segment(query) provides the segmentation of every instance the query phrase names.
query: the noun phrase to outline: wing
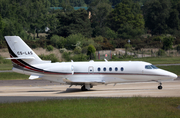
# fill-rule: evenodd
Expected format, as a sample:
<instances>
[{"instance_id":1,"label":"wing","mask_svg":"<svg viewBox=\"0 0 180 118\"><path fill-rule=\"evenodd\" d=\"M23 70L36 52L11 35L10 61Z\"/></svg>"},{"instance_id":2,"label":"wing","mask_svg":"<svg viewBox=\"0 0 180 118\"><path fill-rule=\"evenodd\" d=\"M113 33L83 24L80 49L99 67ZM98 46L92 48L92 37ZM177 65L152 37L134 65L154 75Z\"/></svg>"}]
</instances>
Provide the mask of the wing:
<instances>
[{"instance_id":1,"label":"wing","mask_svg":"<svg viewBox=\"0 0 180 118\"><path fill-rule=\"evenodd\" d=\"M105 81L103 80L94 80L90 81L88 80L89 81L76 80L78 79L74 80L70 80L66 78L62 80L68 84L73 85L83 85L87 84L96 85L101 84L105 84Z\"/></svg>"}]
</instances>

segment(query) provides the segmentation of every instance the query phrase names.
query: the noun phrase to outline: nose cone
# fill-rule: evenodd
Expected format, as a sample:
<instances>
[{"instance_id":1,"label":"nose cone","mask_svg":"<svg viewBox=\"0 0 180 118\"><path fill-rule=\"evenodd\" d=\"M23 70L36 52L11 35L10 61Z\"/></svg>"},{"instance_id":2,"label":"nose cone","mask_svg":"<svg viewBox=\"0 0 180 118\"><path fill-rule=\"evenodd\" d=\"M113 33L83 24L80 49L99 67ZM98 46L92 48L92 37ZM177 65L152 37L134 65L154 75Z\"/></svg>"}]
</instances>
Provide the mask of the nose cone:
<instances>
[{"instance_id":1,"label":"nose cone","mask_svg":"<svg viewBox=\"0 0 180 118\"><path fill-rule=\"evenodd\" d=\"M168 71L164 71L166 72L166 76L167 76L171 79L176 79L178 76L174 73Z\"/></svg>"},{"instance_id":2,"label":"nose cone","mask_svg":"<svg viewBox=\"0 0 180 118\"><path fill-rule=\"evenodd\" d=\"M160 74L166 76L166 79L172 79L173 80L177 78L178 76L175 74L171 72L161 69L159 69L160 71L158 72L162 73ZM164 77L164 79L165 79L165 78Z\"/></svg>"},{"instance_id":3,"label":"nose cone","mask_svg":"<svg viewBox=\"0 0 180 118\"><path fill-rule=\"evenodd\" d=\"M169 76L173 79L177 79L175 78L179 77L175 74L170 72Z\"/></svg>"}]
</instances>

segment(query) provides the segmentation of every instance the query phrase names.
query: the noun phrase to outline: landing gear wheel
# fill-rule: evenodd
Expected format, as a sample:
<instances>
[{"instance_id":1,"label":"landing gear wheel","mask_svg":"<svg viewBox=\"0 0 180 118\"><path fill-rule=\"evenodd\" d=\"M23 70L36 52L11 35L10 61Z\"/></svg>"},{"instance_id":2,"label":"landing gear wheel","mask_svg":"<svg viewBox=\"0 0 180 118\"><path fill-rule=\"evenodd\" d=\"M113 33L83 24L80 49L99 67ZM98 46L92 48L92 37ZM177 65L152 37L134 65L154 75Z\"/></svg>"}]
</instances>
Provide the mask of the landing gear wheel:
<instances>
[{"instance_id":1,"label":"landing gear wheel","mask_svg":"<svg viewBox=\"0 0 180 118\"><path fill-rule=\"evenodd\" d=\"M82 91L87 91L87 88L86 90L85 86L84 84L81 88Z\"/></svg>"},{"instance_id":2,"label":"landing gear wheel","mask_svg":"<svg viewBox=\"0 0 180 118\"><path fill-rule=\"evenodd\" d=\"M158 89L161 90L162 88L162 86L158 86Z\"/></svg>"},{"instance_id":3,"label":"landing gear wheel","mask_svg":"<svg viewBox=\"0 0 180 118\"><path fill-rule=\"evenodd\" d=\"M160 86L163 84L160 82L158 88L160 90L164 87Z\"/></svg>"}]
</instances>

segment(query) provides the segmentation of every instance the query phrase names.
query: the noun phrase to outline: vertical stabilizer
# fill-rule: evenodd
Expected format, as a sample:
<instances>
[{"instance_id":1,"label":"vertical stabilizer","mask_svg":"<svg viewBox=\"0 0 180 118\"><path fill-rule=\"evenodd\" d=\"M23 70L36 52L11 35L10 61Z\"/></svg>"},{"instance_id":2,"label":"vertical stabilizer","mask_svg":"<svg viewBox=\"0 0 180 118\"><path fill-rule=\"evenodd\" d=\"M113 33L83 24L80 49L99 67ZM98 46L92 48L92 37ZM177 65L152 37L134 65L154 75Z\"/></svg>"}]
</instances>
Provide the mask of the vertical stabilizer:
<instances>
[{"instance_id":1,"label":"vertical stabilizer","mask_svg":"<svg viewBox=\"0 0 180 118\"><path fill-rule=\"evenodd\" d=\"M44 62L48 63L46 61L42 61L30 47L18 36L5 36L5 39L7 43L9 52L10 53L10 57L9 59L13 60L11 61L16 60L20 60L30 65L37 64L46 63Z\"/></svg>"}]
</instances>

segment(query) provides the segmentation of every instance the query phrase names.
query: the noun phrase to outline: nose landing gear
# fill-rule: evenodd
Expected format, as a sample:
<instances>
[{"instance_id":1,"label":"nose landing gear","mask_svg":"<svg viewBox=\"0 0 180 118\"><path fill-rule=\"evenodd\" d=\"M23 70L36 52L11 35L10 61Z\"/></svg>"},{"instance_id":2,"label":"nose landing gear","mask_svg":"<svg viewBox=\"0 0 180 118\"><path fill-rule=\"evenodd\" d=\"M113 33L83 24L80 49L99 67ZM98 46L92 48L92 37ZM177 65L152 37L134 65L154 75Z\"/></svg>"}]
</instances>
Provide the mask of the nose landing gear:
<instances>
[{"instance_id":1,"label":"nose landing gear","mask_svg":"<svg viewBox=\"0 0 180 118\"><path fill-rule=\"evenodd\" d=\"M158 88L160 91L163 87L162 86L162 83L160 81Z\"/></svg>"}]
</instances>

